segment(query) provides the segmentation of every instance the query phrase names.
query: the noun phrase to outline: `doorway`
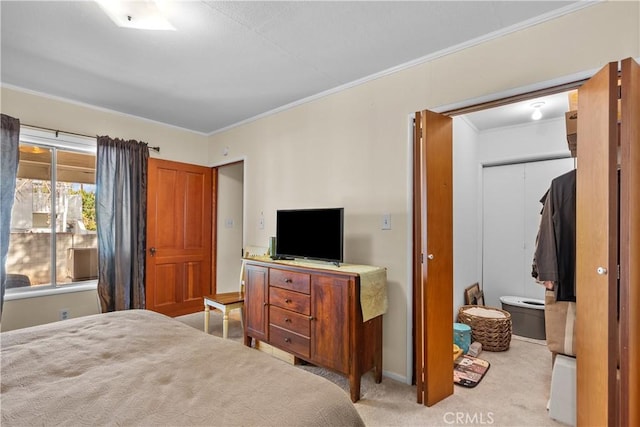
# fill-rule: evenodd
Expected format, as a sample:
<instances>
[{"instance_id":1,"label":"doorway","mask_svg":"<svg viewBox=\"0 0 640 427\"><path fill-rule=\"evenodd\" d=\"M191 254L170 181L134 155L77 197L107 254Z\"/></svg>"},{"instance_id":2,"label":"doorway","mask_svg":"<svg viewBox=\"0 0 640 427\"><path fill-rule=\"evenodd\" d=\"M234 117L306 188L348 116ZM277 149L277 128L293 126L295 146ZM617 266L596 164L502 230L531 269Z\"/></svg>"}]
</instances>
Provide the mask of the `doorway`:
<instances>
[{"instance_id":1,"label":"doorway","mask_svg":"<svg viewBox=\"0 0 640 427\"><path fill-rule=\"evenodd\" d=\"M637 171L640 164L639 146L640 130L636 119L640 110L640 66L630 57L618 63L614 62L608 64L586 82L574 83L575 87L580 87L580 118L577 125L577 134L581 145L580 166L577 170L576 215L576 294L580 296L576 317L577 333L577 402L578 424L607 424L636 425L639 418L636 402L638 396L639 372L630 360L638 347L637 318L638 285L640 277L637 273L637 251L640 247L640 234L637 227L640 210L636 186L640 181ZM416 260L421 260L420 247L414 243L413 272L417 272ZM418 205L414 211L419 211L419 219L427 215L426 206ZM415 180L421 179L424 169L417 167L413 173ZM423 284L420 277L414 274L414 291ZM616 301L619 305L619 332L616 320L617 310ZM422 374L423 365L417 365L415 369ZM414 160L414 165L420 167L421 160ZM618 299L618 281L622 297ZM414 354L418 354L420 348L417 344ZM416 307L426 301L416 301ZM619 146L621 155L615 156ZM417 328L416 337L422 330ZM418 339L429 339L426 335ZM620 382L616 380L618 371Z\"/></svg>"},{"instance_id":2,"label":"doorway","mask_svg":"<svg viewBox=\"0 0 640 427\"><path fill-rule=\"evenodd\" d=\"M478 281L485 292L485 304L500 309L500 297L510 295L540 299L544 299L544 288L531 279L531 265L542 205L540 200L548 188L552 179L575 167L575 160L571 157L567 140L565 113L571 109L570 100L571 90L548 95L531 94L530 98L496 107L454 116L454 202L456 209L454 214L455 258L454 313L464 302L464 289ZM542 119L533 119L534 106L542 104ZM514 262L506 262L514 257L519 257Z\"/></svg>"},{"instance_id":3,"label":"doorway","mask_svg":"<svg viewBox=\"0 0 640 427\"><path fill-rule=\"evenodd\" d=\"M241 268L243 245L243 215L244 181L244 162L240 161L213 168L217 171L214 209L216 221L214 221L215 226L214 253L214 273L213 293L231 292L239 290L239 273Z\"/></svg>"},{"instance_id":4,"label":"doorway","mask_svg":"<svg viewBox=\"0 0 640 427\"><path fill-rule=\"evenodd\" d=\"M422 117L431 118L435 113L424 111L416 114L414 146L414 251L413 259L414 285L414 355L416 364L414 370L418 391L418 400L430 406L452 393L450 378L438 377L437 361L450 363L449 344L441 347L429 340L440 336L439 342L452 340L452 323L456 318L458 308L464 304L464 289L475 282L481 282L483 266L482 197L483 166L512 162L537 161L570 156L566 138L564 113L569 110L567 93L561 93L549 98L534 93L529 99L498 108L493 106L494 111L482 110L473 115L468 113L451 118L447 115L437 114L433 117L444 122L451 121L453 130L450 142L436 142L443 148L449 150L453 181L453 212L444 219L443 203L429 200L429 185L435 183L441 189L447 188L447 184L439 184L433 174L433 165L429 166L429 140L442 137L442 132L435 132L427 123L427 129L420 128ZM445 241L437 234L448 228L453 232L445 236L452 247L453 267L451 281L433 274L441 257L431 249L430 241L437 241L440 246ZM530 124L533 110L530 105L535 102L545 102L549 108L543 111L544 120L538 121L536 126ZM515 136L526 127L536 127L533 136L523 137ZM433 297L436 290L441 296L444 287L450 286L448 298ZM430 160L441 170L444 157L440 155ZM439 310L441 302L447 300L452 302L447 311ZM429 225L429 215L439 215L434 224ZM516 114L504 111L506 108L523 110ZM545 192L541 191L531 204L535 204ZM523 269L517 272L521 280L526 273ZM439 378L440 386L434 385L434 378ZM417 148L427 139L426 148ZM562 99L564 103L557 106L557 99ZM524 266L524 256L521 256L520 265ZM435 205L437 209L426 209ZM507 121L499 115L506 115Z\"/></svg>"}]
</instances>

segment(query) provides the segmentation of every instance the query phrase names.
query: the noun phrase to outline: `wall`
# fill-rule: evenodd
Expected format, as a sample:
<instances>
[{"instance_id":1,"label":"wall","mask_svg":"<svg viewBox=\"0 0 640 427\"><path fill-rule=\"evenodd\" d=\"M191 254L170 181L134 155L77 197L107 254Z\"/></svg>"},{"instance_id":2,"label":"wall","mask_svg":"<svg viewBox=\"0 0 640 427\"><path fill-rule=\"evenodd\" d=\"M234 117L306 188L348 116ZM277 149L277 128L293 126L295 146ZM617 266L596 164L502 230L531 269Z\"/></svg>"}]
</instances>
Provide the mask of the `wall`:
<instances>
[{"instance_id":1,"label":"wall","mask_svg":"<svg viewBox=\"0 0 640 427\"><path fill-rule=\"evenodd\" d=\"M50 261L51 247L51 232L10 232L9 251L7 257L7 274L21 274L29 277L31 285L47 284L51 283L51 265ZM94 248L97 254L97 233L77 234L66 232L56 232L56 283L70 282L74 278L97 277L97 264L93 264L88 268L81 269L89 275L73 276L73 266L68 259L70 248ZM98 256L91 254L92 259Z\"/></svg>"},{"instance_id":2,"label":"wall","mask_svg":"<svg viewBox=\"0 0 640 427\"><path fill-rule=\"evenodd\" d=\"M480 201L478 182L478 176L479 166L477 158L478 145L477 132L463 117L455 117L453 121L453 182L454 196L453 200L454 218L454 228L453 232L454 244L454 283L453 302L454 306L453 315L456 322L458 308L464 304L464 289L474 283L481 281L481 260L478 254L480 246L477 208Z\"/></svg>"},{"instance_id":3,"label":"wall","mask_svg":"<svg viewBox=\"0 0 640 427\"><path fill-rule=\"evenodd\" d=\"M217 218L216 270L217 292L227 292L238 291L240 286L240 277L243 236L243 163L232 163L234 164L219 167L218 171Z\"/></svg>"},{"instance_id":4,"label":"wall","mask_svg":"<svg viewBox=\"0 0 640 427\"><path fill-rule=\"evenodd\" d=\"M571 80L570 76L599 69L608 61L640 56L640 5L636 2L603 2L576 12L364 83L214 135L210 139L210 164L222 164L224 147L229 147L230 158L245 158L245 243L267 245L269 236L275 232L275 209L290 207L345 206L345 261L386 266L388 274L389 309L384 318L384 373L399 379L410 378L411 346L410 308L411 294L410 258L411 167L408 117L416 111L428 108L433 109L552 81ZM384 212L392 215L392 230L382 231L380 225ZM266 222L264 230L257 227L260 212L264 212Z\"/></svg>"},{"instance_id":5,"label":"wall","mask_svg":"<svg viewBox=\"0 0 640 427\"><path fill-rule=\"evenodd\" d=\"M42 296L14 299L6 294L2 315L1 332L52 322L60 320L60 310L68 310L69 318L78 317L100 313L100 309L95 285L81 286L82 291L60 292L48 295L44 292L32 291L32 295L38 294Z\"/></svg>"},{"instance_id":6,"label":"wall","mask_svg":"<svg viewBox=\"0 0 640 427\"><path fill-rule=\"evenodd\" d=\"M566 138L565 118L554 119L543 120L529 124L486 130L478 134L478 161L483 164L510 163L520 161L536 160L545 157L560 157L570 155Z\"/></svg>"},{"instance_id":7,"label":"wall","mask_svg":"<svg viewBox=\"0 0 640 427\"><path fill-rule=\"evenodd\" d=\"M202 165L209 165L202 154L207 150L206 137L202 134L108 110L88 106L30 92L21 91L13 88L1 87L1 112L20 119L21 123L35 126L88 135L108 135L115 138L132 139L147 142L151 146L160 146L160 154L152 151L150 156L169 160Z\"/></svg>"}]
</instances>

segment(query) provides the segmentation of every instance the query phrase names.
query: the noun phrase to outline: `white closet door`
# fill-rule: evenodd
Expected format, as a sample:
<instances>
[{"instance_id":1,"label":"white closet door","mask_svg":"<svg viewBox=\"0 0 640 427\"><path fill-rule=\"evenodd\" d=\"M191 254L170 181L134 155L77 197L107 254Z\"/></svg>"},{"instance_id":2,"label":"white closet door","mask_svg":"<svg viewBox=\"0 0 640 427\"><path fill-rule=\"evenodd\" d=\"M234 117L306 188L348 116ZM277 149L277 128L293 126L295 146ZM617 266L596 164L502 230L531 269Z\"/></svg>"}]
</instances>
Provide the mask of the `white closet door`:
<instances>
[{"instance_id":1,"label":"white closet door","mask_svg":"<svg viewBox=\"0 0 640 427\"><path fill-rule=\"evenodd\" d=\"M525 217L524 222L525 227L524 232L524 257L525 269L523 272L523 291L522 296L544 300L544 289L542 285L538 284L531 275L531 266L535 249L535 244L538 231L542 206L539 200L548 189L552 180L557 177L573 169L575 164L573 159L559 159L539 162L534 162L525 164L525 198L524 213Z\"/></svg>"},{"instance_id":2,"label":"white closet door","mask_svg":"<svg viewBox=\"0 0 640 427\"><path fill-rule=\"evenodd\" d=\"M549 186L552 179L572 169L574 159L557 159L544 161L489 167L483 168L483 288L485 295L485 304L495 307L500 307L499 297L507 295L522 296L544 300L544 288L536 283L531 276L531 267L542 206L539 201Z\"/></svg>"},{"instance_id":3,"label":"white closet door","mask_svg":"<svg viewBox=\"0 0 640 427\"><path fill-rule=\"evenodd\" d=\"M484 167L483 172L483 288L485 296L485 304L489 306L500 307L499 297L505 295L519 295L522 291L522 249L524 222L524 166L519 164L493 167Z\"/></svg>"}]
</instances>

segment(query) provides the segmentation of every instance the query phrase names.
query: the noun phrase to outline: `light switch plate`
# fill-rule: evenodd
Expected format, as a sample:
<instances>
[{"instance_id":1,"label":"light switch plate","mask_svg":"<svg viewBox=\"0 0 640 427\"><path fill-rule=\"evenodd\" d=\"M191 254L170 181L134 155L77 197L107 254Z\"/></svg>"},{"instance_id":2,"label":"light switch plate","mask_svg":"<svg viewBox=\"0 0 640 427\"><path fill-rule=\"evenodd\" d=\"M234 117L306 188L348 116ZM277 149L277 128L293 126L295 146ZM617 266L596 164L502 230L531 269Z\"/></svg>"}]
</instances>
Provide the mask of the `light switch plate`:
<instances>
[{"instance_id":1,"label":"light switch plate","mask_svg":"<svg viewBox=\"0 0 640 427\"><path fill-rule=\"evenodd\" d=\"M391 230L391 215L389 214L383 214L382 219L382 230Z\"/></svg>"}]
</instances>

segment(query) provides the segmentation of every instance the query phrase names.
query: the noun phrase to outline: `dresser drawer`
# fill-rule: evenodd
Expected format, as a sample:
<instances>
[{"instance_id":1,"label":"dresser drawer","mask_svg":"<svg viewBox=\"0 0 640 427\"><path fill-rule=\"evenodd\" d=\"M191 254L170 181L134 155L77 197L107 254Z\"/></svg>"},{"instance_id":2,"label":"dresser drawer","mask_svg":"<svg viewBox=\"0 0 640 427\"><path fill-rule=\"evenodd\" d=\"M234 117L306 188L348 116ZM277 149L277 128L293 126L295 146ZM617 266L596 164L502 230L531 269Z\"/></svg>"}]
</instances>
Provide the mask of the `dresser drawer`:
<instances>
[{"instance_id":1,"label":"dresser drawer","mask_svg":"<svg viewBox=\"0 0 640 427\"><path fill-rule=\"evenodd\" d=\"M296 353L303 357L308 358L310 354L310 339L297 334L285 329L280 328L271 324L269 331L269 343L286 351Z\"/></svg>"},{"instance_id":2,"label":"dresser drawer","mask_svg":"<svg viewBox=\"0 0 640 427\"><path fill-rule=\"evenodd\" d=\"M275 287L269 286L269 301L270 305L287 309L305 315L310 315L310 296Z\"/></svg>"},{"instance_id":3,"label":"dresser drawer","mask_svg":"<svg viewBox=\"0 0 640 427\"><path fill-rule=\"evenodd\" d=\"M270 306L270 323L281 328L290 330L304 336L309 337L310 327L309 315L303 315L287 310L282 309L274 306Z\"/></svg>"},{"instance_id":4,"label":"dresser drawer","mask_svg":"<svg viewBox=\"0 0 640 427\"><path fill-rule=\"evenodd\" d=\"M269 285L291 290L302 293L309 294L310 292L310 275L308 274L289 271L271 268L269 278Z\"/></svg>"}]
</instances>

